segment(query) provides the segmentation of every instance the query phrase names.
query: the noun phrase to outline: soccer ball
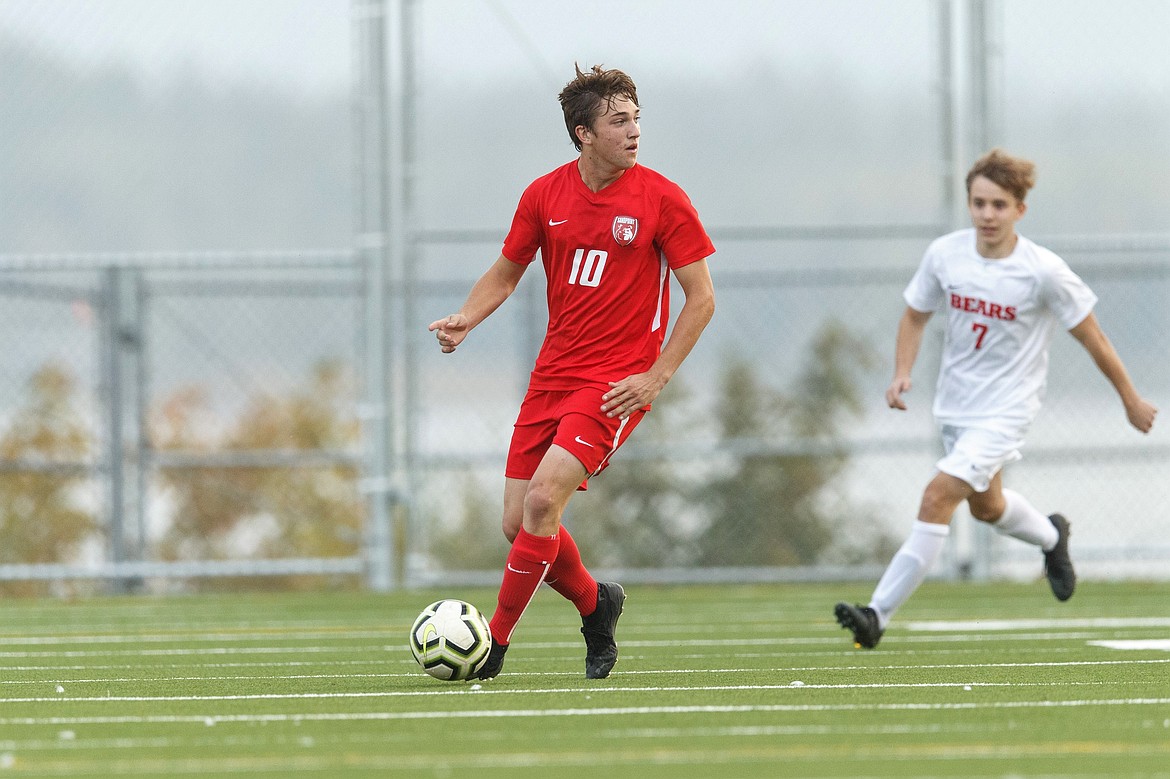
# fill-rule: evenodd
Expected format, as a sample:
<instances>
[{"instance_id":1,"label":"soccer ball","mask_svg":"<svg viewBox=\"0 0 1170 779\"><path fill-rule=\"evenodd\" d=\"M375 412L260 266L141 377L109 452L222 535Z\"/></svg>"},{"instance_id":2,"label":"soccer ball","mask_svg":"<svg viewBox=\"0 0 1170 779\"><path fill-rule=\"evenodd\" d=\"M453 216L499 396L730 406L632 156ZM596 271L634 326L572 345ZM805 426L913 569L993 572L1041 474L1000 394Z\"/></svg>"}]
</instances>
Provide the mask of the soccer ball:
<instances>
[{"instance_id":1,"label":"soccer ball","mask_svg":"<svg viewBox=\"0 0 1170 779\"><path fill-rule=\"evenodd\" d=\"M488 622L481 612L472 604L456 599L444 599L431 604L422 611L412 625L409 637L410 649L415 659L426 673L435 678L446 681L466 680L474 676L486 660L491 649L492 641Z\"/></svg>"}]
</instances>

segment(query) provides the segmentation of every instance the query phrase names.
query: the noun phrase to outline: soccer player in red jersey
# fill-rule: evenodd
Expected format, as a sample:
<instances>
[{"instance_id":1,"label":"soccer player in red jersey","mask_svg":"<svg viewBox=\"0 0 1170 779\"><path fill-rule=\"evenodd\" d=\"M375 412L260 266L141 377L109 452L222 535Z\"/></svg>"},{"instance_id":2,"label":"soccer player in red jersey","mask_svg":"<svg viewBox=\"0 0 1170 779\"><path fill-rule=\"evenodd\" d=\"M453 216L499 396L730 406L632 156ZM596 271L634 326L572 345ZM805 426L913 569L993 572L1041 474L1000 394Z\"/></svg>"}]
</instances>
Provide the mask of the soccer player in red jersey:
<instances>
[{"instance_id":1,"label":"soccer player in red jersey","mask_svg":"<svg viewBox=\"0 0 1170 779\"><path fill-rule=\"evenodd\" d=\"M567 130L580 156L532 182L522 195L499 258L473 286L460 311L430 324L443 353L453 353L468 334L510 296L539 250L547 279L548 327L515 426L505 470L503 530L511 544L491 625L493 649L477 677L488 680L499 674L515 625L543 582L574 603L582 617L587 678L607 678L619 655L613 633L626 596L620 584L596 581L582 563L579 550L560 520L571 495L604 469L697 342L714 311L714 291L706 259L715 251L687 195L675 183L636 162L640 139L639 105L634 81L622 71L594 66L588 73L579 70L559 95ZM686 299L667 340L670 273L677 280Z\"/></svg>"}]
</instances>

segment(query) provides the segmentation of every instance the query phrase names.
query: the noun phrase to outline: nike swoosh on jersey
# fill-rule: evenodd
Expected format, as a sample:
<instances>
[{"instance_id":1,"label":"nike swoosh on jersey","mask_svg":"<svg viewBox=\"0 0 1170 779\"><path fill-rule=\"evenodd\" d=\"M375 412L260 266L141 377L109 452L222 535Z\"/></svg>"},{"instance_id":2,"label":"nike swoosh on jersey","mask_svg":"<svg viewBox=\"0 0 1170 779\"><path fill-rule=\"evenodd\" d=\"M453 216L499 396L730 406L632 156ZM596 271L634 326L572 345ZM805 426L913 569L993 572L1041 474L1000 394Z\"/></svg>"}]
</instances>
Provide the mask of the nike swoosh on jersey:
<instances>
[{"instance_id":1,"label":"nike swoosh on jersey","mask_svg":"<svg viewBox=\"0 0 1170 779\"><path fill-rule=\"evenodd\" d=\"M525 571L517 569L511 566L509 562L506 566L509 571L519 574L529 575L533 572L529 571Z\"/></svg>"},{"instance_id":2,"label":"nike swoosh on jersey","mask_svg":"<svg viewBox=\"0 0 1170 779\"><path fill-rule=\"evenodd\" d=\"M576 442L591 448L595 448L592 444L588 443L579 436L574 437Z\"/></svg>"},{"instance_id":3,"label":"nike swoosh on jersey","mask_svg":"<svg viewBox=\"0 0 1170 779\"><path fill-rule=\"evenodd\" d=\"M551 219L547 222L549 226L557 226L566 223L568 219L557 221Z\"/></svg>"}]
</instances>

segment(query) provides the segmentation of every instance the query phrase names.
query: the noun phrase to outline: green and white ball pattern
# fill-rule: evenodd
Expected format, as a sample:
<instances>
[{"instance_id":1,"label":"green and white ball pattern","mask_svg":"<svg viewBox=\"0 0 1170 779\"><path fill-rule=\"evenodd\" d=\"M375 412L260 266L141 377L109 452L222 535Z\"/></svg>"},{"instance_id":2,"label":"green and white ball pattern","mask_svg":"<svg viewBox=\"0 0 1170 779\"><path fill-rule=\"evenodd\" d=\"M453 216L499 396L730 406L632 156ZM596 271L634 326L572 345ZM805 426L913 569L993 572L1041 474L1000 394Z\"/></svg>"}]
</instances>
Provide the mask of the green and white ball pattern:
<instances>
[{"instance_id":1,"label":"green and white ball pattern","mask_svg":"<svg viewBox=\"0 0 1170 779\"><path fill-rule=\"evenodd\" d=\"M485 661L491 648L491 636L487 618L472 604L456 599L444 599L431 604L424 609L415 620L410 631L409 642L413 656L427 674L442 681L458 681L472 678Z\"/></svg>"}]
</instances>

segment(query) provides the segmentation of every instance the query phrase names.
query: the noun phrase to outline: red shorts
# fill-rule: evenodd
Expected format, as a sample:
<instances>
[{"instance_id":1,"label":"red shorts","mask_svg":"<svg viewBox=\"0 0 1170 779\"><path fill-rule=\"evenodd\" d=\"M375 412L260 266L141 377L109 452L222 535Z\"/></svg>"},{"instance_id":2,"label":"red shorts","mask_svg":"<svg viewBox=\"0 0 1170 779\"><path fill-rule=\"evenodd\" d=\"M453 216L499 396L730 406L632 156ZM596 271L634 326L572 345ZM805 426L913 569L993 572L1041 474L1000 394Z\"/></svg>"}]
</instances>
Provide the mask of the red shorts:
<instances>
[{"instance_id":1,"label":"red shorts","mask_svg":"<svg viewBox=\"0 0 1170 779\"><path fill-rule=\"evenodd\" d=\"M640 409L625 419L607 417L601 410L602 396L610 387L598 384L570 391L548 390L529 390L520 408L509 450L505 475L509 478L530 480L549 447L554 444L570 452L581 462L588 474L579 489L585 489L589 478L598 474L607 466L611 457L643 418L647 409Z\"/></svg>"}]
</instances>

